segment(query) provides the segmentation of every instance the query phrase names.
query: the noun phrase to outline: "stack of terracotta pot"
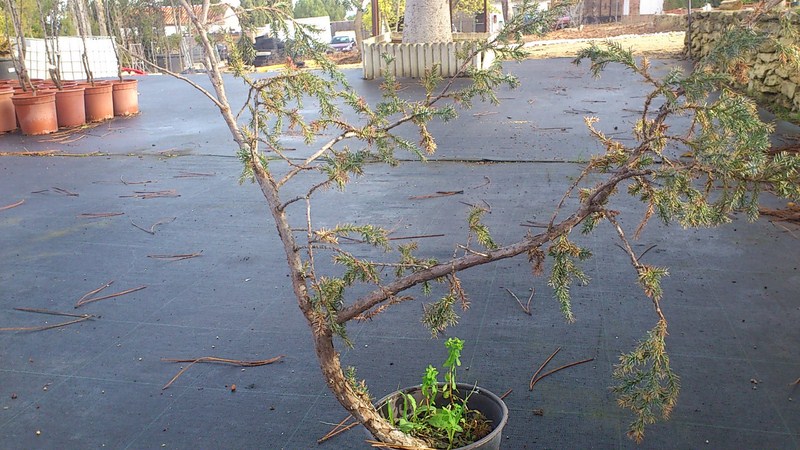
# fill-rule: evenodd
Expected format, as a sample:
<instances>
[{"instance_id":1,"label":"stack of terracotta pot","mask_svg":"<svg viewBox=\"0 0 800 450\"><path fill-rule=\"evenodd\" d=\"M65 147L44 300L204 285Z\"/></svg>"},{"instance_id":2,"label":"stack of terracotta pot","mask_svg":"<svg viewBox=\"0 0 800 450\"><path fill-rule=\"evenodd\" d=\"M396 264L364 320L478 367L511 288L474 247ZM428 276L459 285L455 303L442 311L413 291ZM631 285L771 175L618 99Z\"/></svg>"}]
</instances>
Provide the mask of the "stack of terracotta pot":
<instances>
[{"instance_id":1,"label":"stack of terracotta pot","mask_svg":"<svg viewBox=\"0 0 800 450\"><path fill-rule=\"evenodd\" d=\"M93 84L72 82L62 82L62 89L58 89L51 81L31 80L36 88L35 92L23 89L16 80L0 80L0 134L14 131L18 125L24 135L38 135L52 133L61 128L78 127L88 122L97 122L107 120L117 116L128 116L138 113L138 82L134 79L120 81L97 81Z\"/></svg>"}]
</instances>

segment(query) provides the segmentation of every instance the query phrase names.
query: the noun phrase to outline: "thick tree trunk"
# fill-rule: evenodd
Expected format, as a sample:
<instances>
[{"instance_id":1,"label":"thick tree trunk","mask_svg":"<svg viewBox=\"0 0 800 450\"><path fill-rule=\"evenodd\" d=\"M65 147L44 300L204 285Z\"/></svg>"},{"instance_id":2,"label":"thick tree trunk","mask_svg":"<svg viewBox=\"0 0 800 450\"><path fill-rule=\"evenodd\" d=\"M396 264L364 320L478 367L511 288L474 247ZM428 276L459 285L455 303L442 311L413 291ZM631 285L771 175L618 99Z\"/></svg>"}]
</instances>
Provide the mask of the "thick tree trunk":
<instances>
[{"instance_id":1,"label":"thick tree trunk","mask_svg":"<svg viewBox=\"0 0 800 450\"><path fill-rule=\"evenodd\" d=\"M425 448L426 444L422 441L411 437L394 428L384 419L378 413L372 404L367 394L356 392L351 385L350 381L344 376L340 363L339 355L335 350L330 330L314 333L314 343L322 373L328 386L342 406L368 429L373 436L381 442L413 448Z\"/></svg>"},{"instance_id":2,"label":"thick tree trunk","mask_svg":"<svg viewBox=\"0 0 800 450\"><path fill-rule=\"evenodd\" d=\"M356 14L354 19L355 29L356 47L359 54L363 55L363 43L364 37L362 32L363 30L363 16L364 12L369 5L370 0L363 0L359 8L357 8Z\"/></svg>"},{"instance_id":3,"label":"thick tree trunk","mask_svg":"<svg viewBox=\"0 0 800 450\"><path fill-rule=\"evenodd\" d=\"M449 5L449 0L407 0L404 18L403 43L427 43L450 42L453 40L450 18Z\"/></svg>"},{"instance_id":4,"label":"thick tree trunk","mask_svg":"<svg viewBox=\"0 0 800 450\"><path fill-rule=\"evenodd\" d=\"M108 36L109 34L108 26L106 18L106 9L104 4L104 0L95 0L94 4L99 28L99 36Z\"/></svg>"},{"instance_id":5,"label":"thick tree trunk","mask_svg":"<svg viewBox=\"0 0 800 450\"><path fill-rule=\"evenodd\" d=\"M90 22L85 1L86 0L71 0L73 11L75 15L77 28L79 33L82 37L87 37L92 36L91 22Z\"/></svg>"}]
</instances>

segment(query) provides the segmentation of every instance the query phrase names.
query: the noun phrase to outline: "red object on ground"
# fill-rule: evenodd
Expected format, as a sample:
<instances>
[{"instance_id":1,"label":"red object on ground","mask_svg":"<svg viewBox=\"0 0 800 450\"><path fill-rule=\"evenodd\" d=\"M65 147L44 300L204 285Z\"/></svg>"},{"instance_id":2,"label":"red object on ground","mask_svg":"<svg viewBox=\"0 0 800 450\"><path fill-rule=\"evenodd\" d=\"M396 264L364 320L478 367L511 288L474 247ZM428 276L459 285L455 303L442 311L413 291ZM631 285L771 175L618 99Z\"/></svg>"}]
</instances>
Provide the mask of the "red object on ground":
<instances>
[{"instance_id":1,"label":"red object on ground","mask_svg":"<svg viewBox=\"0 0 800 450\"><path fill-rule=\"evenodd\" d=\"M138 75L147 75L147 73L141 70L136 69L127 67L122 67L122 71L132 73L134 73Z\"/></svg>"}]
</instances>

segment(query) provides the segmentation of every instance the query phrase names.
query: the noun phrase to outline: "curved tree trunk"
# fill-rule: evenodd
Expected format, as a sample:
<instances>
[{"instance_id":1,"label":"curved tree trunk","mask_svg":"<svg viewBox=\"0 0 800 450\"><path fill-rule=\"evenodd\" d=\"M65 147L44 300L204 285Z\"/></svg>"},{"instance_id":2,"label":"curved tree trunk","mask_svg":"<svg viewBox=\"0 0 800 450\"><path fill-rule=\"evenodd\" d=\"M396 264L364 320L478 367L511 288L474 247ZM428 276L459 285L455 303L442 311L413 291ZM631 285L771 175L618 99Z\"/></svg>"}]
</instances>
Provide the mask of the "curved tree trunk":
<instances>
[{"instance_id":1,"label":"curved tree trunk","mask_svg":"<svg viewBox=\"0 0 800 450\"><path fill-rule=\"evenodd\" d=\"M427 448L425 442L409 436L393 427L388 422L380 416L370 400L368 394L357 392L343 373L340 363L339 355L334 348L332 335L328 329L320 332L314 330L314 345L319 360L322 373L329 388L335 395L340 404L355 418L366 427L375 438L382 442L412 448Z\"/></svg>"},{"instance_id":2,"label":"curved tree trunk","mask_svg":"<svg viewBox=\"0 0 800 450\"><path fill-rule=\"evenodd\" d=\"M403 43L426 43L453 42L448 0L407 0L404 18Z\"/></svg>"}]
</instances>

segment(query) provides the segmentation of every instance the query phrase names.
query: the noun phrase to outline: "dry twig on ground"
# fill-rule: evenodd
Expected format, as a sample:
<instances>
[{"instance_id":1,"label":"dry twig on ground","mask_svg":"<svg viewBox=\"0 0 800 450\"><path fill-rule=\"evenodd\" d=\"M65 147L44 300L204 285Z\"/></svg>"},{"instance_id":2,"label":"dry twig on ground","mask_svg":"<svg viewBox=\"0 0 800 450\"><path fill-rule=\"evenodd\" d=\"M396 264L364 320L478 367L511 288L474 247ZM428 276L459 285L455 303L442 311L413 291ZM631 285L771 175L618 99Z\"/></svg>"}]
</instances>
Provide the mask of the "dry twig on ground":
<instances>
[{"instance_id":1,"label":"dry twig on ground","mask_svg":"<svg viewBox=\"0 0 800 450\"><path fill-rule=\"evenodd\" d=\"M23 199L17 202L6 206L0 207L0 211L2 211L14 208L19 206L23 204L26 201Z\"/></svg>"},{"instance_id":2,"label":"dry twig on ground","mask_svg":"<svg viewBox=\"0 0 800 450\"><path fill-rule=\"evenodd\" d=\"M51 315L65 316L70 317L75 317L76 319L56 324L39 326L23 327L6 327L0 328L0 331L42 331L66 326L84 321L94 317L92 314L77 314L67 313L43 309L31 308L17 307L13 310L28 312Z\"/></svg>"},{"instance_id":3,"label":"dry twig on ground","mask_svg":"<svg viewBox=\"0 0 800 450\"><path fill-rule=\"evenodd\" d=\"M426 195L412 196L408 198L414 200L421 199L428 199L455 195L464 193L463 189L458 191L438 191L434 194Z\"/></svg>"},{"instance_id":4,"label":"dry twig on ground","mask_svg":"<svg viewBox=\"0 0 800 450\"><path fill-rule=\"evenodd\" d=\"M537 378L533 379L530 384L530 390L532 390L536 383L542 379L559 371L578 365L593 361L595 359L593 358L586 359L567 364L559 367L543 374Z\"/></svg>"},{"instance_id":5,"label":"dry twig on ground","mask_svg":"<svg viewBox=\"0 0 800 450\"><path fill-rule=\"evenodd\" d=\"M535 293L535 288L531 288L531 294L528 299L526 304L524 305L518 297L508 288L502 287L504 289L510 294L511 294L525 313L531 317L532 313L530 309L530 305L533 297Z\"/></svg>"},{"instance_id":6,"label":"dry twig on ground","mask_svg":"<svg viewBox=\"0 0 800 450\"><path fill-rule=\"evenodd\" d=\"M786 208L780 209L759 208L759 213L768 216L775 218L773 220L777 221L792 222L790 223L800 224L800 207L794 203L791 202L787 204Z\"/></svg>"},{"instance_id":7,"label":"dry twig on ground","mask_svg":"<svg viewBox=\"0 0 800 450\"><path fill-rule=\"evenodd\" d=\"M122 215L126 214L123 212L109 212L105 213L83 213L78 216L80 218L85 218L89 219L94 218L102 218L113 217Z\"/></svg>"},{"instance_id":8,"label":"dry twig on ground","mask_svg":"<svg viewBox=\"0 0 800 450\"><path fill-rule=\"evenodd\" d=\"M284 355L280 355L269 359L252 361L228 359L209 356L192 359L176 359L162 358L162 361L181 363L189 363L186 367L182 368L166 385L162 387L162 390L169 388L177 379L193 365L197 363L213 363L226 364L244 367L256 367L271 364L279 361L286 356Z\"/></svg>"},{"instance_id":9,"label":"dry twig on ground","mask_svg":"<svg viewBox=\"0 0 800 450\"><path fill-rule=\"evenodd\" d=\"M176 190L172 189L167 190L153 191L136 191L131 195L121 195L120 198L135 198L146 199L159 198L176 197L180 197Z\"/></svg>"},{"instance_id":10,"label":"dry twig on ground","mask_svg":"<svg viewBox=\"0 0 800 450\"><path fill-rule=\"evenodd\" d=\"M334 426L334 428L321 438L317 440L317 444L320 444L358 425L359 423L357 420L347 425L344 424L349 420L354 418L352 415L348 415L347 417Z\"/></svg>"},{"instance_id":11,"label":"dry twig on ground","mask_svg":"<svg viewBox=\"0 0 800 450\"><path fill-rule=\"evenodd\" d=\"M170 261L178 261L197 257L202 256L202 251L189 254L163 255L147 255L148 258L159 259Z\"/></svg>"},{"instance_id":12,"label":"dry twig on ground","mask_svg":"<svg viewBox=\"0 0 800 450\"><path fill-rule=\"evenodd\" d=\"M176 219L176 217L161 219L153 224L149 229L149 230L142 227L138 225L131 221L131 223L134 227L152 235L155 235L155 228L159 225L170 223Z\"/></svg>"},{"instance_id":13,"label":"dry twig on ground","mask_svg":"<svg viewBox=\"0 0 800 450\"><path fill-rule=\"evenodd\" d=\"M58 193L63 194L67 196L72 196L77 197L80 195L79 194L69 191L69 190L58 187L52 187L53 190Z\"/></svg>"},{"instance_id":14,"label":"dry twig on ground","mask_svg":"<svg viewBox=\"0 0 800 450\"><path fill-rule=\"evenodd\" d=\"M215 173L210 173L190 172L181 172L177 175L173 176L173 178L182 178L203 177L210 177L215 176Z\"/></svg>"},{"instance_id":15,"label":"dry twig on ground","mask_svg":"<svg viewBox=\"0 0 800 450\"><path fill-rule=\"evenodd\" d=\"M561 349L559 346L540 366L533 375L529 383L529 390L532 390L534 385L537 380L538 375L544 368L555 356Z\"/></svg>"},{"instance_id":16,"label":"dry twig on ground","mask_svg":"<svg viewBox=\"0 0 800 450\"><path fill-rule=\"evenodd\" d=\"M145 289L148 286L144 285L138 287L129 289L116 293L100 297L92 297L92 295L96 294L113 284L113 281L110 282L99 288L86 294L78 300L74 307L76 309L86 304L104 300L114 298Z\"/></svg>"}]
</instances>

